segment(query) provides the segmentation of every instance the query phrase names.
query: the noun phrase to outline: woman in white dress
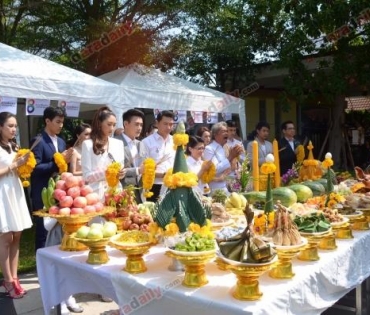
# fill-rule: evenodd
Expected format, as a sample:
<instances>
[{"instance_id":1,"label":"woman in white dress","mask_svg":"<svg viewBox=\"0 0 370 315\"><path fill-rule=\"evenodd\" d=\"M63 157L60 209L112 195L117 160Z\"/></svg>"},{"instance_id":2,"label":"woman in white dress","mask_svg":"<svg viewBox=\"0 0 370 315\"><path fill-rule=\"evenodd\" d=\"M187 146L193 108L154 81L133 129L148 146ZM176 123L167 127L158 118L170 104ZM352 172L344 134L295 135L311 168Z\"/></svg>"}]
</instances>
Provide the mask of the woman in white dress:
<instances>
[{"instance_id":1,"label":"woman in white dress","mask_svg":"<svg viewBox=\"0 0 370 315\"><path fill-rule=\"evenodd\" d=\"M90 138L82 142L82 150L81 161L83 178L99 196L103 202L104 200L104 194L108 187L105 177L105 172L109 164L110 164L114 161L121 163L122 166L124 165L124 147L122 141L111 137L116 127L116 115L107 107L102 107L96 112L92 122L92 129ZM126 170L122 167L118 175L121 180L125 175Z\"/></svg>"},{"instance_id":2,"label":"woman in white dress","mask_svg":"<svg viewBox=\"0 0 370 315\"><path fill-rule=\"evenodd\" d=\"M195 187L197 192L202 195L209 193L209 188L208 184L202 182L201 177L204 172L208 170L211 165L211 161L204 163L202 157L205 147L203 139L198 136L190 136L186 151L187 156L186 160L189 172L195 173L198 177L198 186Z\"/></svg>"},{"instance_id":3,"label":"woman in white dress","mask_svg":"<svg viewBox=\"0 0 370 315\"><path fill-rule=\"evenodd\" d=\"M70 163L69 170L73 175L77 176L81 176L82 174L81 159L82 149L82 145L83 141L90 138L91 130L91 126L86 123L82 123L76 127L75 130L75 135L71 142L72 146L73 146L74 150Z\"/></svg>"},{"instance_id":4,"label":"woman in white dress","mask_svg":"<svg viewBox=\"0 0 370 315\"><path fill-rule=\"evenodd\" d=\"M4 278L2 284L10 298L21 298L26 292L20 285L17 273L19 257L19 245L22 231L31 227L32 223L23 188L16 169L27 162L28 156L15 159L16 154L18 147L14 140L17 128L17 121L13 114L3 111L0 115L0 265Z\"/></svg>"}]
</instances>

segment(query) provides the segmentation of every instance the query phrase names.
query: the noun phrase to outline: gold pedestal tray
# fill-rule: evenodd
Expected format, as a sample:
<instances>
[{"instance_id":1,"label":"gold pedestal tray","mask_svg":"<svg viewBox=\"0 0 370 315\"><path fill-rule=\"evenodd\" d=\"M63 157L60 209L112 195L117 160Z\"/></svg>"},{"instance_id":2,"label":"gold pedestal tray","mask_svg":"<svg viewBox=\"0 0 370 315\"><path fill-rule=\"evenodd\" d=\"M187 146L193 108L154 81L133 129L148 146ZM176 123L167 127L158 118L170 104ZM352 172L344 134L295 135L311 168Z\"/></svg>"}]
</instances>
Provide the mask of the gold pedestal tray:
<instances>
[{"instance_id":1,"label":"gold pedestal tray","mask_svg":"<svg viewBox=\"0 0 370 315\"><path fill-rule=\"evenodd\" d=\"M318 248L324 250L335 250L337 247L335 238L335 234L332 232L330 232L330 233L322 238L319 243Z\"/></svg>"},{"instance_id":2,"label":"gold pedestal tray","mask_svg":"<svg viewBox=\"0 0 370 315\"><path fill-rule=\"evenodd\" d=\"M316 261L320 259L319 255L318 254L318 248L320 241L331 233L331 229L328 229L330 230L324 232L310 233L305 233L301 232L300 234L308 239L308 243L300 252L297 257L299 260L308 261Z\"/></svg>"},{"instance_id":3,"label":"gold pedestal tray","mask_svg":"<svg viewBox=\"0 0 370 315\"><path fill-rule=\"evenodd\" d=\"M253 301L260 299L263 294L259 288L259 283L258 279L263 273L269 270L276 260L272 260L271 262L258 264L241 263L227 259L221 255L219 255L216 260L216 264L218 265L220 269L229 270L235 274L238 279L236 285L233 289L232 293L233 297L239 300Z\"/></svg>"},{"instance_id":4,"label":"gold pedestal tray","mask_svg":"<svg viewBox=\"0 0 370 315\"><path fill-rule=\"evenodd\" d=\"M45 210L41 210L33 212L33 215L43 217L48 217L55 218L62 226L63 231L64 235L60 246L60 250L65 251L83 251L89 249L84 244L80 243L74 239L70 238L71 234L76 232L81 227L85 225L93 218L97 216L101 216L116 210L112 207L105 207L102 211L89 214L73 215L64 215L50 214Z\"/></svg>"},{"instance_id":5,"label":"gold pedestal tray","mask_svg":"<svg viewBox=\"0 0 370 315\"><path fill-rule=\"evenodd\" d=\"M308 244L308 240L302 237L302 243L298 245L288 246L282 246L274 245L277 252L278 260L272 267L269 273L269 276L276 279L289 279L293 278L295 274L292 269L292 260L299 252L303 248Z\"/></svg>"},{"instance_id":6,"label":"gold pedestal tray","mask_svg":"<svg viewBox=\"0 0 370 315\"><path fill-rule=\"evenodd\" d=\"M76 237L76 233L74 233L70 235L70 239L73 239L80 243L84 244L84 245L88 246L89 250L88 257L86 262L89 264L104 264L108 262L109 261L109 257L106 251L106 246L108 243L110 239L110 237L101 239L84 239L78 238Z\"/></svg>"},{"instance_id":7,"label":"gold pedestal tray","mask_svg":"<svg viewBox=\"0 0 370 315\"><path fill-rule=\"evenodd\" d=\"M351 228L350 223L346 223L338 227L333 227L333 232L335 236L335 238L340 239L350 239L354 238L352 232Z\"/></svg>"},{"instance_id":8,"label":"gold pedestal tray","mask_svg":"<svg viewBox=\"0 0 370 315\"><path fill-rule=\"evenodd\" d=\"M369 222L370 224L370 208L358 208L357 210L361 211L365 217L368 223Z\"/></svg>"},{"instance_id":9,"label":"gold pedestal tray","mask_svg":"<svg viewBox=\"0 0 370 315\"><path fill-rule=\"evenodd\" d=\"M183 285L189 287L201 287L208 283L208 280L206 275L205 268L206 263L215 257L216 250L205 251L195 252L186 252L169 249L166 253L166 255L179 261L184 265L185 269L185 274L184 279L182 282Z\"/></svg>"},{"instance_id":10,"label":"gold pedestal tray","mask_svg":"<svg viewBox=\"0 0 370 315\"><path fill-rule=\"evenodd\" d=\"M144 242L132 243L127 243L120 241L123 234L128 233L144 233L140 231L126 231L116 235L112 237L109 243L110 246L115 248L123 252L127 257L125 266L123 270L129 273L134 274L142 273L148 270L143 259L143 255L147 253L152 245L152 243L148 241Z\"/></svg>"},{"instance_id":11,"label":"gold pedestal tray","mask_svg":"<svg viewBox=\"0 0 370 315\"><path fill-rule=\"evenodd\" d=\"M350 222L352 225L352 229L355 230L369 230L369 223L366 218L365 216L361 215L361 216L352 220L350 220Z\"/></svg>"}]
</instances>

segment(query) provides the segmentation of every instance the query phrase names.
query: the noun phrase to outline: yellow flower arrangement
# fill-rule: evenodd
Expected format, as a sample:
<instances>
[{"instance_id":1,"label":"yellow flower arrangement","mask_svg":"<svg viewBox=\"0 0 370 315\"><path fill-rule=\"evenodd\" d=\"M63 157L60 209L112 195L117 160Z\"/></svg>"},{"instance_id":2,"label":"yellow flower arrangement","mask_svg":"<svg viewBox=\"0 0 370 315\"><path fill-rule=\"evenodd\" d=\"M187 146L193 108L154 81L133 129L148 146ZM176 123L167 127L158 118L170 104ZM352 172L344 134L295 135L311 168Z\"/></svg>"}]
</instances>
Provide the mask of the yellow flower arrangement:
<instances>
[{"instance_id":1,"label":"yellow flower arrangement","mask_svg":"<svg viewBox=\"0 0 370 315\"><path fill-rule=\"evenodd\" d=\"M165 186L171 189L173 189L181 187L193 187L197 185L198 185L198 178L196 174L190 172L188 173L178 172L174 174L172 173L174 169L170 168L166 173L163 179L163 182Z\"/></svg>"},{"instance_id":2,"label":"yellow flower arrangement","mask_svg":"<svg viewBox=\"0 0 370 315\"><path fill-rule=\"evenodd\" d=\"M173 136L174 149L177 150L175 149L179 146L186 146L189 141L189 135L185 133L175 133Z\"/></svg>"},{"instance_id":3,"label":"yellow flower arrangement","mask_svg":"<svg viewBox=\"0 0 370 315\"><path fill-rule=\"evenodd\" d=\"M261 165L261 173L267 175L275 172L276 170L276 165L272 162L266 162Z\"/></svg>"},{"instance_id":4,"label":"yellow flower arrangement","mask_svg":"<svg viewBox=\"0 0 370 315\"><path fill-rule=\"evenodd\" d=\"M150 198L153 194L154 193L150 191L154 183L155 178L155 174L156 164L155 160L151 158L146 158L143 163L144 167L142 177L144 193L145 198Z\"/></svg>"},{"instance_id":5,"label":"yellow flower arrangement","mask_svg":"<svg viewBox=\"0 0 370 315\"><path fill-rule=\"evenodd\" d=\"M59 171L60 174L68 171L68 166L62 153L58 152L57 152L53 155L55 163L58 167Z\"/></svg>"},{"instance_id":6,"label":"yellow flower arrangement","mask_svg":"<svg viewBox=\"0 0 370 315\"><path fill-rule=\"evenodd\" d=\"M216 174L216 167L214 163L211 163L211 165L208 170L203 173L200 178L201 179L203 183L208 183L212 181L215 178ZM208 161L204 161L203 164L206 163L208 163Z\"/></svg>"},{"instance_id":7,"label":"yellow flower arrangement","mask_svg":"<svg viewBox=\"0 0 370 315\"><path fill-rule=\"evenodd\" d=\"M25 187L29 187L30 185L29 179L34 168L35 168L36 164L36 160L34 155L33 152L28 149L20 149L17 153L16 158L23 156L29 153L29 156L26 163L25 164L18 167L17 170L20 178L22 182L22 186Z\"/></svg>"},{"instance_id":8,"label":"yellow flower arrangement","mask_svg":"<svg viewBox=\"0 0 370 315\"><path fill-rule=\"evenodd\" d=\"M110 188L113 188L117 186L119 182L119 172L121 168L121 164L117 162L112 162L107 168L105 172L105 176L107 183Z\"/></svg>"},{"instance_id":9,"label":"yellow flower arrangement","mask_svg":"<svg viewBox=\"0 0 370 315\"><path fill-rule=\"evenodd\" d=\"M267 229L272 229L274 225L274 221L275 213L276 212L272 211L268 213L262 213L254 217L254 222L253 227L254 225L254 230L256 233L261 235L267 232Z\"/></svg>"},{"instance_id":10,"label":"yellow flower arrangement","mask_svg":"<svg viewBox=\"0 0 370 315\"><path fill-rule=\"evenodd\" d=\"M297 150L296 157L298 162L302 162L304 160L305 156L305 151L303 145L298 145L296 149Z\"/></svg>"},{"instance_id":11,"label":"yellow flower arrangement","mask_svg":"<svg viewBox=\"0 0 370 315\"><path fill-rule=\"evenodd\" d=\"M327 159L327 158L322 162L322 166L327 169L331 167L334 164L332 159L330 158Z\"/></svg>"},{"instance_id":12,"label":"yellow flower arrangement","mask_svg":"<svg viewBox=\"0 0 370 315\"><path fill-rule=\"evenodd\" d=\"M318 160L311 159L307 159L303 161L303 165L306 166L316 166L320 163L319 162Z\"/></svg>"},{"instance_id":13,"label":"yellow flower arrangement","mask_svg":"<svg viewBox=\"0 0 370 315\"><path fill-rule=\"evenodd\" d=\"M204 237L211 236L214 238L214 234L211 230L210 220L207 219L207 224L201 227L199 224L193 223L193 222L189 224L188 231L195 233L197 233Z\"/></svg>"},{"instance_id":14,"label":"yellow flower arrangement","mask_svg":"<svg viewBox=\"0 0 370 315\"><path fill-rule=\"evenodd\" d=\"M163 229L161 227L160 228L156 222L150 222L148 226L149 235L149 239L151 243L156 244L158 243L158 237L162 236L164 233Z\"/></svg>"},{"instance_id":15,"label":"yellow flower arrangement","mask_svg":"<svg viewBox=\"0 0 370 315\"><path fill-rule=\"evenodd\" d=\"M323 196L322 201L320 204L320 209L324 208L325 206L330 208L334 208L338 203L341 204L345 202L345 197L337 193L332 192L327 196Z\"/></svg>"}]
</instances>

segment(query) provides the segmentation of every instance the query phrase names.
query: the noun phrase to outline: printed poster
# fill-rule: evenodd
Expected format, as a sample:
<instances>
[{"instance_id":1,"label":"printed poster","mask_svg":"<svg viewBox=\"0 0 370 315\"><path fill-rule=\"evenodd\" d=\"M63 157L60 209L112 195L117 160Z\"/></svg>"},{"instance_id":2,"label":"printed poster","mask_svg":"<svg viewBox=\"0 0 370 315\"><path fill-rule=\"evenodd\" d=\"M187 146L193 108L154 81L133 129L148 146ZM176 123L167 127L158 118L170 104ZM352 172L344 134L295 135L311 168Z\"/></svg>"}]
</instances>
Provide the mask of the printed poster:
<instances>
[{"instance_id":1,"label":"printed poster","mask_svg":"<svg viewBox=\"0 0 370 315\"><path fill-rule=\"evenodd\" d=\"M203 123L203 112L201 111L193 111L192 110L191 115L193 119L194 123Z\"/></svg>"},{"instance_id":2,"label":"printed poster","mask_svg":"<svg viewBox=\"0 0 370 315\"><path fill-rule=\"evenodd\" d=\"M222 113L222 117L223 121L233 120L232 119L232 113Z\"/></svg>"},{"instance_id":3,"label":"printed poster","mask_svg":"<svg viewBox=\"0 0 370 315\"><path fill-rule=\"evenodd\" d=\"M182 110L178 110L180 111L175 110L173 113L174 113L174 122L177 123L181 121L186 122L187 115L187 111L185 110L186 111Z\"/></svg>"},{"instance_id":4,"label":"printed poster","mask_svg":"<svg viewBox=\"0 0 370 315\"><path fill-rule=\"evenodd\" d=\"M214 124L218 122L218 113L216 112L208 112L207 115L207 119L206 123L210 124Z\"/></svg>"},{"instance_id":5,"label":"printed poster","mask_svg":"<svg viewBox=\"0 0 370 315\"><path fill-rule=\"evenodd\" d=\"M0 96L0 112L9 112L15 115L16 115L17 111L17 98L13 97Z\"/></svg>"},{"instance_id":6,"label":"printed poster","mask_svg":"<svg viewBox=\"0 0 370 315\"><path fill-rule=\"evenodd\" d=\"M63 100L58 102L58 106L64 108L66 112L67 117L79 117L80 105L80 103L79 102L75 102L63 101Z\"/></svg>"},{"instance_id":7,"label":"printed poster","mask_svg":"<svg viewBox=\"0 0 370 315\"><path fill-rule=\"evenodd\" d=\"M45 109L50 106L50 100L40 99L26 99L26 115L35 115L42 116Z\"/></svg>"},{"instance_id":8,"label":"printed poster","mask_svg":"<svg viewBox=\"0 0 370 315\"><path fill-rule=\"evenodd\" d=\"M159 109L153 109L154 114L154 118L157 119L158 114L162 111Z\"/></svg>"}]
</instances>

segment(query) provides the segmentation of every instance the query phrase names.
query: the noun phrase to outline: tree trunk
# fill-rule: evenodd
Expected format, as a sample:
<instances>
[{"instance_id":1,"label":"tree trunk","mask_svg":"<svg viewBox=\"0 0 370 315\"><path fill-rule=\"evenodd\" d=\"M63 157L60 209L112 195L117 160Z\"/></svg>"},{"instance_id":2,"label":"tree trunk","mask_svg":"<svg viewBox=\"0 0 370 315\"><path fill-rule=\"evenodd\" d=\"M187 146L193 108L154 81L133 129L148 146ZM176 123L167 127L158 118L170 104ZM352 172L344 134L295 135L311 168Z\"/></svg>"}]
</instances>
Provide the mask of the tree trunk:
<instances>
[{"instance_id":1,"label":"tree trunk","mask_svg":"<svg viewBox=\"0 0 370 315\"><path fill-rule=\"evenodd\" d=\"M341 150L346 150L344 141L343 128L344 110L346 105L345 96L343 95L337 95L335 99L335 103L332 109L332 115L333 127L331 133L329 137L329 151L332 155L334 163L334 169L342 168L346 168L347 166L343 164L343 160L341 154Z\"/></svg>"}]
</instances>

